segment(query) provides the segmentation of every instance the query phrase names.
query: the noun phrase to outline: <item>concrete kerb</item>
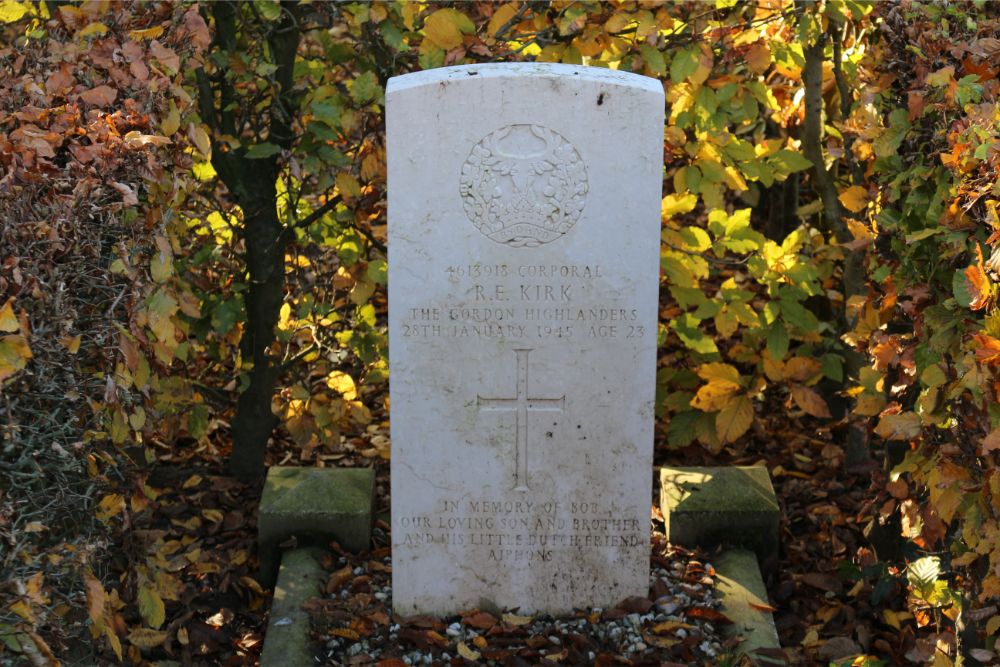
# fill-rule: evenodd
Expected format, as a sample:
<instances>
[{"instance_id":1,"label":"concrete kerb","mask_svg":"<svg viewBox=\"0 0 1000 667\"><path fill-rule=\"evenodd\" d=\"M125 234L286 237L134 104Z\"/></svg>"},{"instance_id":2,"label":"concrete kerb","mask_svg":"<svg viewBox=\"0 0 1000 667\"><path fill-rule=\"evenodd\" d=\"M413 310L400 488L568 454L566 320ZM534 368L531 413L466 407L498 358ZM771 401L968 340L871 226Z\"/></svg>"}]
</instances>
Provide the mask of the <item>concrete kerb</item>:
<instances>
[{"instance_id":1,"label":"concrete kerb","mask_svg":"<svg viewBox=\"0 0 1000 667\"><path fill-rule=\"evenodd\" d=\"M298 548L283 552L260 661L260 667L307 667L315 664L316 651L310 637L310 614L301 607L306 601L321 594L321 588L326 574L318 560L322 553L318 548Z\"/></svg>"},{"instance_id":2,"label":"concrete kerb","mask_svg":"<svg viewBox=\"0 0 1000 667\"><path fill-rule=\"evenodd\" d=\"M334 540L347 550L361 553L370 547L374 500L374 470L363 469L273 467L269 470L260 504L258 523L258 544L261 584L269 586L277 579L260 663L262 667L305 667L315 664L315 652L311 642L309 613L301 608L307 599L320 595L325 573L318 560L327 544Z\"/></svg>"},{"instance_id":3,"label":"concrete kerb","mask_svg":"<svg viewBox=\"0 0 1000 667\"><path fill-rule=\"evenodd\" d=\"M764 652L780 650L780 642L772 614L768 609L769 605L766 590L754 552L744 549L735 549L723 552L713 559L716 575L716 590L722 602L721 612L733 623L722 627L724 636L742 638L739 648L740 652L749 656L759 665L781 665L787 662Z\"/></svg>"}]
</instances>

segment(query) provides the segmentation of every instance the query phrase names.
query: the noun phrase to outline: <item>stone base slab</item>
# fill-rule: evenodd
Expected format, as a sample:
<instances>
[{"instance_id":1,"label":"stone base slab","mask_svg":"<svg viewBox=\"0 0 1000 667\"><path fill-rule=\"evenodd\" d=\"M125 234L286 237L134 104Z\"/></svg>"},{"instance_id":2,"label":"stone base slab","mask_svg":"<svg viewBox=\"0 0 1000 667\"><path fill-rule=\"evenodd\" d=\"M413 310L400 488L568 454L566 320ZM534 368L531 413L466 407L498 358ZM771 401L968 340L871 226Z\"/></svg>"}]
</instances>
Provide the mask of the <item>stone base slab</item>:
<instances>
[{"instance_id":1,"label":"stone base slab","mask_svg":"<svg viewBox=\"0 0 1000 667\"><path fill-rule=\"evenodd\" d=\"M777 564L779 531L779 506L767 470L762 466L741 467L737 466L660 468L661 493L660 502L665 521L667 538L670 542L687 547L710 549L720 546L744 547L755 551L764 572L772 572Z\"/></svg>"},{"instance_id":2,"label":"stone base slab","mask_svg":"<svg viewBox=\"0 0 1000 667\"><path fill-rule=\"evenodd\" d=\"M333 539L350 552L360 552L368 549L370 545L374 498L374 473L372 469L273 467L269 469L259 508L258 537L261 583L266 586L273 583L280 558L280 545L294 537L296 546L324 546Z\"/></svg>"}]
</instances>

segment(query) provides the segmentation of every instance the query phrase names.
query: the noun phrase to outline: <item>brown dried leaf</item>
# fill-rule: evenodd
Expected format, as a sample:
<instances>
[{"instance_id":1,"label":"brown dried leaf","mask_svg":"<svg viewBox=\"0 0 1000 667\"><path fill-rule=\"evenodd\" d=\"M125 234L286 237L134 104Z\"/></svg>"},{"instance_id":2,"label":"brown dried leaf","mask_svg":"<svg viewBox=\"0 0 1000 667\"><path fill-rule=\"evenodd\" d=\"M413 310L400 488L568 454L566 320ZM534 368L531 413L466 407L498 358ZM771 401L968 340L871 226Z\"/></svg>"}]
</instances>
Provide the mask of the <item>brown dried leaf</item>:
<instances>
[{"instance_id":1,"label":"brown dried leaf","mask_svg":"<svg viewBox=\"0 0 1000 667\"><path fill-rule=\"evenodd\" d=\"M104 107L109 105L114 102L117 97L118 91L110 86L103 84L79 94L80 99L84 102L93 106Z\"/></svg>"}]
</instances>

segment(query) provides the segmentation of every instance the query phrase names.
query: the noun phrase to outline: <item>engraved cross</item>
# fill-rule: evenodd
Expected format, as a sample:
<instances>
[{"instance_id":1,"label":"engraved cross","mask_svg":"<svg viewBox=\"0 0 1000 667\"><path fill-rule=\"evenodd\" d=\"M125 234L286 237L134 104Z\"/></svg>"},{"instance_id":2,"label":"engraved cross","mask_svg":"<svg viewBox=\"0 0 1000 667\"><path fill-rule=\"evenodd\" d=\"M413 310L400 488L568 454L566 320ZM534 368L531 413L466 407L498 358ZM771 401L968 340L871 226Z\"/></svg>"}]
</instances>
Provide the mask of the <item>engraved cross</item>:
<instances>
[{"instance_id":1,"label":"engraved cross","mask_svg":"<svg viewBox=\"0 0 1000 667\"><path fill-rule=\"evenodd\" d=\"M515 396L511 398L487 398L477 395L477 403L480 410L511 412L515 412L516 438L516 484L514 491L528 491L528 469L527 465L528 445L528 417L531 412L562 412L565 402L565 395L558 398L534 398L529 396L528 359L531 349L514 349L517 361L517 380Z\"/></svg>"}]
</instances>

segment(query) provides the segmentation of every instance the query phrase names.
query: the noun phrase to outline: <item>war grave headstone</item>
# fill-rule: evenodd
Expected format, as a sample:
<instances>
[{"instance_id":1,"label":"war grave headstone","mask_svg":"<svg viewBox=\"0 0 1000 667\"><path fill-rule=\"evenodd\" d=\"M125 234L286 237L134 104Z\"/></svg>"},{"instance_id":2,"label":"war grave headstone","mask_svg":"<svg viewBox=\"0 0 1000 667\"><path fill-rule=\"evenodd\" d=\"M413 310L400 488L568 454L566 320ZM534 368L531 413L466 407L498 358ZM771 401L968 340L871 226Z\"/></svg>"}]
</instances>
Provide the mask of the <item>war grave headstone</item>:
<instances>
[{"instance_id":1,"label":"war grave headstone","mask_svg":"<svg viewBox=\"0 0 1000 667\"><path fill-rule=\"evenodd\" d=\"M647 594L648 576L664 100L662 85L654 79L606 69L552 64L518 63L443 68L391 78L386 91L388 178L393 605L397 614L445 614L478 607L561 614L583 606L611 606L629 596Z\"/></svg>"}]
</instances>

